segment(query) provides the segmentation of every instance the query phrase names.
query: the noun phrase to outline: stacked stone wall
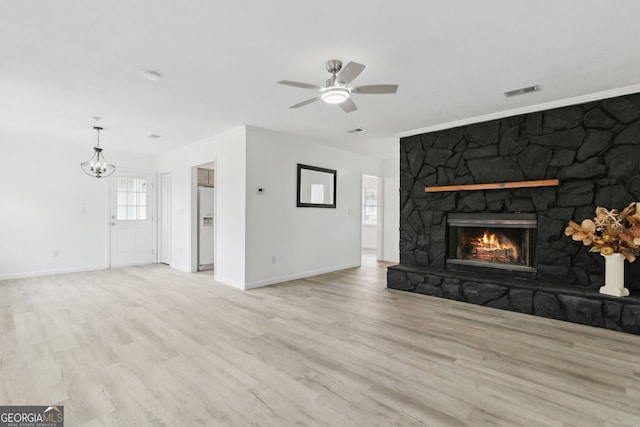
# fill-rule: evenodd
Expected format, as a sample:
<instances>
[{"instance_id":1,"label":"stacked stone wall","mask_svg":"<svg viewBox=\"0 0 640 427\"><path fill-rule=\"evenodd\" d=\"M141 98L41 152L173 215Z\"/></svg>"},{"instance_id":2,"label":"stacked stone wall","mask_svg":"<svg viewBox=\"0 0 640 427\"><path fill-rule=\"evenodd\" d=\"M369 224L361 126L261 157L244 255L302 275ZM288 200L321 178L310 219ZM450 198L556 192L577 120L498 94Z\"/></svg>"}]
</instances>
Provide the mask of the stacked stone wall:
<instances>
[{"instance_id":1,"label":"stacked stone wall","mask_svg":"<svg viewBox=\"0 0 640 427\"><path fill-rule=\"evenodd\" d=\"M568 221L593 217L596 206L623 208L633 201L640 201L640 93L608 99L402 138L400 145L400 264L405 270L390 274L389 287L446 297L448 292L442 286L424 278L423 272L439 277L443 284L449 273L446 267L446 216L453 212L532 212L537 214L538 226L536 242L537 272L531 283L534 288L539 284L544 288L582 292L580 298L588 298L602 285L604 264L600 256L589 252L587 248L565 236L564 231ZM518 189L425 193L425 186L492 183L560 178L561 186ZM627 287L632 290L632 295L640 293L640 261L626 266ZM607 327L606 320L612 316L600 302L591 309L601 311L595 322L581 322ZM506 293L491 304L519 311L510 293ZM569 300L564 302L557 293L551 292L554 303L548 298L549 306L572 307L577 306ZM477 303L464 286L450 295L461 295L459 299ZM581 316L565 312L563 307L561 315L548 316L573 320ZM556 313L540 304L538 310L530 310L532 314ZM418 276L409 278L406 268L412 269ZM404 273L404 282L399 278Z\"/></svg>"}]
</instances>

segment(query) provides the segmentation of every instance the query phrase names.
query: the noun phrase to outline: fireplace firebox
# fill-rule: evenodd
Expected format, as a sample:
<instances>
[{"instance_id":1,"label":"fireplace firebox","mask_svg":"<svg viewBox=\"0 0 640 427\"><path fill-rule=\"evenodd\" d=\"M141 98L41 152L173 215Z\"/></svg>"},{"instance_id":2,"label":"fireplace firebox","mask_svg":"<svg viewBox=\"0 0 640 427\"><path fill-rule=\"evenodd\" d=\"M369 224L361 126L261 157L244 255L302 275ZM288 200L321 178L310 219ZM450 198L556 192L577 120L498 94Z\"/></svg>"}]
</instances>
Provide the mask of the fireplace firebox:
<instances>
[{"instance_id":1,"label":"fireplace firebox","mask_svg":"<svg viewBox=\"0 0 640 427\"><path fill-rule=\"evenodd\" d=\"M446 263L449 267L466 269L478 267L529 273L535 273L535 233L537 226L536 214L530 213L452 213L447 216L448 232L448 250Z\"/></svg>"}]
</instances>

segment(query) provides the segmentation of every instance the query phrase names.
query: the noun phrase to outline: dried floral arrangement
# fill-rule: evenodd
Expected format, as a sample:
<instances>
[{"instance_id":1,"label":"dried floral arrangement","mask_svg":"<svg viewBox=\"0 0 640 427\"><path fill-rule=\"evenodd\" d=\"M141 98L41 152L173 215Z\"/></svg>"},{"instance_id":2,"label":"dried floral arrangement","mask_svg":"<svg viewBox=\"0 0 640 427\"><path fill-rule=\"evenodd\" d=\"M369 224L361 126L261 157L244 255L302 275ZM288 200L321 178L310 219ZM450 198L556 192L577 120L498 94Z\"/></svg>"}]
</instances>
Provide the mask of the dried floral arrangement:
<instances>
[{"instance_id":1,"label":"dried floral arrangement","mask_svg":"<svg viewBox=\"0 0 640 427\"><path fill-rule=\"evenodd\" d=\"M633 202L621 211L615 209L609 210L603 207L597 207L595 211L596 216L592 219L584 219L580 225L573 221L569 221L569 225L565 230L565 235L571 236L574 241L582 241L585 246L593 245L589 252L599 252L605 255L620 253L630 262L634 262L640 254L640 202Z\"/></svg>"}]
</instances>

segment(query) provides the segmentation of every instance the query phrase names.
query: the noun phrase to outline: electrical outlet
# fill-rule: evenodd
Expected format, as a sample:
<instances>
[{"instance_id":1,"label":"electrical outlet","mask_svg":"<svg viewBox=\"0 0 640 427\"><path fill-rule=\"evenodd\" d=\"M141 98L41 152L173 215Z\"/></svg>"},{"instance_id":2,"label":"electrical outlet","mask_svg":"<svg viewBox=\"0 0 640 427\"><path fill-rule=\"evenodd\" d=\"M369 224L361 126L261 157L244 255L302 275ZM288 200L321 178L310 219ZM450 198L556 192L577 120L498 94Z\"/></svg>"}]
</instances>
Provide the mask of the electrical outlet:
<instances>
[{"instance_id":1,"label":"electrical outlet","mask_svg":"<svg viewBox=\"0 0 640 427\"><path fill-rule=\"evenodd\" d=\"M53 256L54 258L58 258L60 254L60 253L58 249L54 249L56 250L53 250Z\"/></svg>"},{"instance_id":2,"label":"electrical outlet","mask_svg":"<svg viewBox=\"0 0 640 427\"><path fill-rule=\"evenodd\" d=\"M274 254L271 258L271 263L274 264L276 263L276 257Z\"/></svg>"}]
</instances>

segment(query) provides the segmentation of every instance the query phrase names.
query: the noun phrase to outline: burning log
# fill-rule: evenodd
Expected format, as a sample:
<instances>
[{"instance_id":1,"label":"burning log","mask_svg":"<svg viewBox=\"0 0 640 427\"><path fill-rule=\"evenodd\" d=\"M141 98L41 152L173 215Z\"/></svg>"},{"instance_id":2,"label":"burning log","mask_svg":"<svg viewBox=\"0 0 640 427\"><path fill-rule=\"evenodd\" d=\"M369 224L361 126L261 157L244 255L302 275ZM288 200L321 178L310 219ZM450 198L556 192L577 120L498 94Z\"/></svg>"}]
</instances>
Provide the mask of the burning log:
<instances>
[{"instance_id":1,"label":"burning log","mask_svg":"<svg viewBox=\"0 0 640 427\"><path fill-rule=\"evenodd\" d=\"M514 244L508 240L504 243L500 242L499 238L494 234L489 234L485 231L482 237L471 238L465 246L465 253L472 259L480 259L489 262L512 262L518 260L518 251Z\"/></svg>"}]
</instances>

